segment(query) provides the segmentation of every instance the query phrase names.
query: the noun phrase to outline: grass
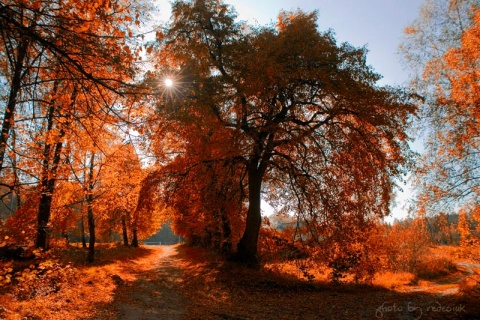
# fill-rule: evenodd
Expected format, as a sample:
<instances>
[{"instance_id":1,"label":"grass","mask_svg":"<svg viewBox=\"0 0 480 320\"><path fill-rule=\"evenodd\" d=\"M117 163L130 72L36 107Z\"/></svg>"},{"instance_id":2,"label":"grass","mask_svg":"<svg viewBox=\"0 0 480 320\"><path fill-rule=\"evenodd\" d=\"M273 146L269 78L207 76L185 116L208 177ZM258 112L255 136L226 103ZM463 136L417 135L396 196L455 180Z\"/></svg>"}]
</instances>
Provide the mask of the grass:
<instances>
[{"instance_id":1,"label":"grass","mask_svg":"<svg viewBox=\"0 0 480 320\"><path fill-rule=\"evenodd\" d=\"M375 310L382 306L386 307L385 318L404 318L419 317L420 314L406 314L389 312L388 307L394 304L402 310L408 310L408 306L421 306L426 313L427 307L436 307L438 302L445 306L454 306L457 302L457 296L440 296L435 292L422 292L432 283L422 280L416 280L415 274L386 272L377 276L373 285L359 285L352 282L335 286L330 283L328 276L321 275L312 282L306 281L296 267L295 263L269 264L262 270L252 270L211 258L211 254L196 248L181 247L181 255L190 257L183 269L185 273L183 290L195 308L197 319L369 319L378 318ZM463 314L436 314L432 312L421 316L422 319L434 319L441 316L456 319L462 318ZM405 290L414 287L421 290L415 291ZM472 305L469 310L477 310Z\"/></svg>"},{"instance_id":2,"label":"grass","mask_svg":"<svg viewBox=\"0 0 480 320\"><path fill-rule=\"evenodd\" d=\"M95 245L95 261L91 263L86 262L88 250L87 248L82 248L80 244L74 244L65 249L65 247L57 247L52 249L54 255L59 258L62 263L74 263L77 267L82 266L94 266L110 264L116 261L125 261L137 259L148 254L150 250L146 247L135 248L124 246L118 243L102 243Z\"/></svg>"},{"instance_id":3,"label":"grass","mask_svg":"<svg viewBox=\"0 0 480 320\"><path fill-rule=\"evenodd\" d=\"M374 278L373 283L375 285L383 287L387 289L394 289L403 288L407 286L410 286L416 282L416 277L413 273L405 272L395 272L387 271L385 272L377 273Z\"/></svg>"},{"instance_id":4,"label":"grass","mask_svg":"<svg viewBox=\"0 0 480 320\"><path fill-rule=\"evenodd\" d=\"M433 280L437 279L453 274L457 271L457 266L451 258L447 256L441 256L429 255L425 259L420 261L416 268L415 272L416 276L420 279L429 280Z\"/></svg>"},{"instance_id":5,"label":"grass","mask_svg":"<svg viewBox=\"0 0 480 320\"><path fill-rule=\"evenodd\" d=\"M121 274L124 281L135 281L136 277L134 272L125 267L148 255L152 252L147 248L132 248L114 244L98 244L96 252L96 261L90 265L85 261L86 255L86 250L77 246L61 247L53 248L49 253L38 258L34 261L28 261L28 266L35 266L35 269L27 267L28 272L34 275L27 281L14 281L9 285L0 286L0 319L53 319L69 320L84 319L94 315L98 311L91 307L100 303L107 304L113 301L117 286L115 275ZM22 262L7 263L19 272L25 269L26 264ZM8 262L0 262L0 271L4 265Z\"/></svg>"}]
</instances>

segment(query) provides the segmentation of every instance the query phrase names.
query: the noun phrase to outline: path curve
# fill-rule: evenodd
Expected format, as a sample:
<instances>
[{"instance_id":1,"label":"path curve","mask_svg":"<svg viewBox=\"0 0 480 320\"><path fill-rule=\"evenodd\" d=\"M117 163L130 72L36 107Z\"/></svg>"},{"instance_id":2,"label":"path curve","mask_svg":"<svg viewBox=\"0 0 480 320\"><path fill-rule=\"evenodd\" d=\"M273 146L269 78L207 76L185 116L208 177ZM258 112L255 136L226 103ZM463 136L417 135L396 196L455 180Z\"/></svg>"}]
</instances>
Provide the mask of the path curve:
<instances>
[{"instance_id":1,"label":"path curve","mask_svg":"<svg viewBox=\"0 0 480 320\"><path fill-rule=\"evenodd\" d=\"M480 264L478 264L467 262L456 262L457 269L463 273L460 277L451 280L445 283L437 284L425 287L417 286L409 288L406 292L426 292L435 293L439 296L457 295L459 292L460 283L473 276L480 273L474 269L480 269Z\"/></svg>"}]
</instances>

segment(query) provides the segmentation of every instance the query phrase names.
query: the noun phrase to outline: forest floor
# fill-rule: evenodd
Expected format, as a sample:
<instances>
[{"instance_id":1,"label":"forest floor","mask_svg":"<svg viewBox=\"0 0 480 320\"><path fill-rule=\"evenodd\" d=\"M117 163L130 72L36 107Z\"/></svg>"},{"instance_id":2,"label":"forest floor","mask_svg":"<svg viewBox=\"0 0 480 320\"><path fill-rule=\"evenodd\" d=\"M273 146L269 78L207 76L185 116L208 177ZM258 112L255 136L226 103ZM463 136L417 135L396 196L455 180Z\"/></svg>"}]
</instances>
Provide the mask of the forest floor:
<instances>
[{"instance_id":1,"label":"forest floor","mask_svg":"<svg viewBox=\"0 0 480 320\"><path fill-rule=\"evenodd\" d=\"M336 286L326 283L310 283L265 271L247 269L223 260L209 252L184 246L151 246L135 249L125 248L121 256L109 256L109 250L99 251L95 265L89 265L74 261L76 255L66 253L61 259L62 264L71 260L74 267L51 271L62 275L63 280L55 284L50 283L36 284L35 288L23 288L35 292L26 295L18 290L14 292L0 288L0 319L199 319L418 319L480 319L479 299L465 288L478 287L479 265L472 262L460 262L458 272L440 281L392 289L374 286L342 284ZM40 285L53 287L55 290L40 290ZM470 285L475 280L475 286Z\"/></svg>"}]
</instances>

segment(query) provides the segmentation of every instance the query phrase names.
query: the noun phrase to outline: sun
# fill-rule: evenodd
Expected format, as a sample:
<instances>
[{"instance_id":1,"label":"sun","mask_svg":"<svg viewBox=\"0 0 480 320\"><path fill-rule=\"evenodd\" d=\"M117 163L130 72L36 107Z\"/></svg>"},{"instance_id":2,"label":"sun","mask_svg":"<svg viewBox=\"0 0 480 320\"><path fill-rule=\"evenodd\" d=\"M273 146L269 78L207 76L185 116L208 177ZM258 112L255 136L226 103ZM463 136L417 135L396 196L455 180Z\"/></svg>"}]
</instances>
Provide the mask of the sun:
<instances>
[{"instance_id":1,"label":"sun","mask_svg":"<svg viewBox=\"0 0 480 320\"><path fill-rule=\"evenodd\" d=\"M172 87L173 85L173 80L169 78L168 78L164 80L164 83L166 87Z\"/></svg>"}]
</instances>

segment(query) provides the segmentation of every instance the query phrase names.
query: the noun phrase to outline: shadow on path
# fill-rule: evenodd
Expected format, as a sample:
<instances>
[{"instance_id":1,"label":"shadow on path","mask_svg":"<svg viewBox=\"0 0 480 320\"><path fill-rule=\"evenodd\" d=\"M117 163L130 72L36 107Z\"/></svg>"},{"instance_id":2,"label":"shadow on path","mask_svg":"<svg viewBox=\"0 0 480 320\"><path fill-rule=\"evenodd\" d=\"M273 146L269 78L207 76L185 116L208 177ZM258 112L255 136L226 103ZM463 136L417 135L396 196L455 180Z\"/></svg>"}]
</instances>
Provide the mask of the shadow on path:
<instances>
[{"instance_id":1,"label":"shadow on path","mask_svg":"<svg viewBox=\"0 0 480 320\"><path fill-rule=\"evenodd\" d=\"M152 256L125 266L125 274L135 274L135 280L122 279L118 276L112 276L117 285L113 301L107 305L95 306L99 311L94 319L225 319L233 320L280 319L450 319L480 319L480 314L476 307L465 303L459 296L443 296L422 292L411 292L405 293L369 286L344 285L333 287L327 284L312 285L307 283L285 279L265 272L246 269L232 263L228 263L201 249L182 246L161 246L153 250Z\"/></svg>"},{"instance_id":2,"label":"shadow on path","mask_svg":"<svg viewBox=\"0 0 480 320\"><path fill-rule=\"evenodd\" d=\"M124 267L127 274L132 274L136 276L136 280L132 282L124 281L120 276L116 275L111 276L118 286L112 303L103 310L97 307L100 312L94 319L113 319L132 320L143 319L147 320L166 319L184 319L186 315L185 309L188 304L187 300L178 289L179 285L183 278L182 271L177 265L178 260L173 258L176 253L176 246L162 246L164 247L152 248L159 254L154 259L147 260L143 265L133 264ZM145 265L146 262L151 265Z\"/></svg>"}]
</instances>

